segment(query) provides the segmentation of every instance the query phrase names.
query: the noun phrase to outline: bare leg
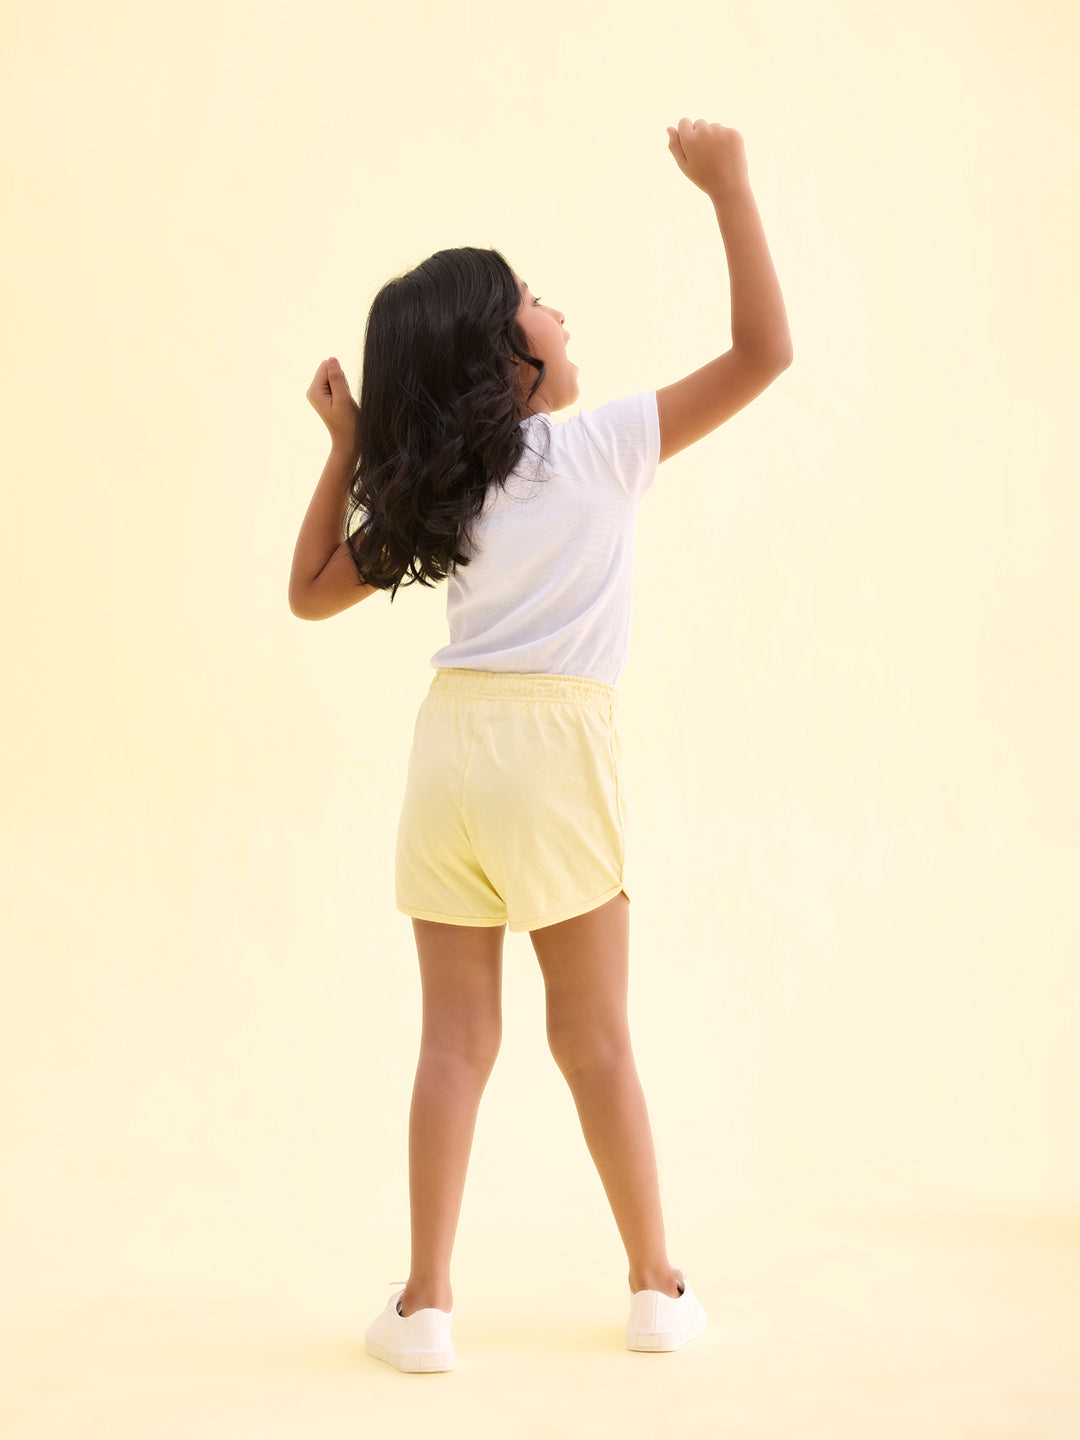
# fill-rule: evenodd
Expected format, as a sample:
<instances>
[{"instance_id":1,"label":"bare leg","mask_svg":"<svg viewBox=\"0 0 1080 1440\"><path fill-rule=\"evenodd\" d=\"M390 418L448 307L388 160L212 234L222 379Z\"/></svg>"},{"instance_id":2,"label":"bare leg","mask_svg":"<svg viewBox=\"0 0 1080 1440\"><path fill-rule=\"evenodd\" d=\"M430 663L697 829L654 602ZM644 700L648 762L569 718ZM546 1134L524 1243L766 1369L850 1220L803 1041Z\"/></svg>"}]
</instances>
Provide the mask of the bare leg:
<instances>
[{"instance_id":1,"label":"bare leg","mask_svg":"<svg viewBox=\"0 0 1080 1440\"><path fill-rule=\"evenodd\" d=\"M564 1072L577 1109L586 1143L599 1173L630 1263L629 1282L632 1293L644 1288L657 1289L674 1296L679 1293L672 1266L668 1260L655 1151L645 1099L630 1048Z\"/></svg>"},{"instance_id":2,"label":"bare leg","mask_svg":"<svg viewBox=\"0 0 1080 1440\"><path fill-rule=\"evenodd\" d=\"M411 1224L411 1262L409 1280L400 1306L404 1316L430 1305L449 1311L453 1304L450 1276L450 1260L460 1212L479 1103L490 1072L456 1052L423 1045L417 1068L410 1113L409 1156Z\"/></svg>"},{"instance_id":3,"label":"bare leg","mask_svg":"<svg viewBox=\"0 0 1080 1440\"><path fill-rule=\"evenodd\" d=\"M596 1165L628 1257L631 1292L649 1287L674 1296L680 1293L667 1252L654 1145L646 1105L631 1048L626 1007L628 983L629 902L622 891L609 902L584 915L529 933L546 981L548 1044L571 1090L589 1151Z\"/></svg>"},{"instance_id":4,"label":"bare leg","mask_svg":"<svg viewBox=\"0 0 1080 1440\"><path fill-rule=\"evenodd\" d=\"M469 927L413 920L423 988L423 1031L410 1112L409 1147L411 1231L411 1267L400 1310L406 1316L421 1308L435 1307L449 1311L453 1305L450 1265L480 1100L501 1042L501 962L505 927Z\"/></svg>"}]
</instances>

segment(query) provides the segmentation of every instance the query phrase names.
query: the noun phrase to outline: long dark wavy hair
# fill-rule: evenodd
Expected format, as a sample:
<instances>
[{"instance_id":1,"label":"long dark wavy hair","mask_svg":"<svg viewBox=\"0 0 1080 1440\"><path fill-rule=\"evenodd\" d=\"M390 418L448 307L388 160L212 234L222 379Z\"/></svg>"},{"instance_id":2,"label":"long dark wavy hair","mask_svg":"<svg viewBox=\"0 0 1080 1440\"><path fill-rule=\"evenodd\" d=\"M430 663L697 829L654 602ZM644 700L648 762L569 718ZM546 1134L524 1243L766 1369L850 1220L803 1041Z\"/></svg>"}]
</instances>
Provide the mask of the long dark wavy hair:
<instances>
[{"instance_id":1,"label":"long dark wavy hair","mask_svg":"<svg viewBox=\"0 0 1080 1440\"><path fill-rule=\"evenodd\" d=\"M442 250L384 284L372 301L365 328L357 435L359 458L350 485L344 528L359 580L395 595L400 584L437 584L456 566L469 564L473 523L492 485L503 485L529 447L519 408L520 388L515 385L520 360L537 368L537 378L525 397L526 405L545 378L546 364L529 353L527 336L515 319L522 299L513 270L500 251L466 246ZM349 535L349 524L358 513L364 516L358 529Z\"/></svg>"}]
</instances>

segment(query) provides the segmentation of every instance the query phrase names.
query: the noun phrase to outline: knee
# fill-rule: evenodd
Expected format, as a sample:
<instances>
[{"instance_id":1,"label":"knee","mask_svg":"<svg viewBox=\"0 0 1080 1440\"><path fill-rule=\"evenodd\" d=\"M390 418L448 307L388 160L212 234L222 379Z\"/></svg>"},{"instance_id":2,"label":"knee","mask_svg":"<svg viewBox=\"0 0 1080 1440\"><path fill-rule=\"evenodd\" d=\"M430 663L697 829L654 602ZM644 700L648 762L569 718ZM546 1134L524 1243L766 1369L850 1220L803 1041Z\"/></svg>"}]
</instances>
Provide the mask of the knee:
<instances>
[{"instance_id":1,"label":"knee","mask_svg":"<svg viewBox=\"0 0 1080 1440\"><path fill-rule=\"evenodd\" d=\"M421 1047L423 1057L453 1062L464 1062L484 1074L489 1074L494 1065L501 1045L501 1029L486 1029L434 1033L426 1030L422 1036Z\"/></svg>"},{"instance_id":2,"label":"knee","mask_svg":"<svg viewBox=\"0 0 1080 1440\"><path fill-rule=\"evenodd\" d=\"M560 1071L567 1077L589 1066L610 1065L622 1062L631 1052L629 1033L625 1028L564 1026L558 1027L549 1026L547 1034L550 1051Z\"/></svg>"}]
</instances>

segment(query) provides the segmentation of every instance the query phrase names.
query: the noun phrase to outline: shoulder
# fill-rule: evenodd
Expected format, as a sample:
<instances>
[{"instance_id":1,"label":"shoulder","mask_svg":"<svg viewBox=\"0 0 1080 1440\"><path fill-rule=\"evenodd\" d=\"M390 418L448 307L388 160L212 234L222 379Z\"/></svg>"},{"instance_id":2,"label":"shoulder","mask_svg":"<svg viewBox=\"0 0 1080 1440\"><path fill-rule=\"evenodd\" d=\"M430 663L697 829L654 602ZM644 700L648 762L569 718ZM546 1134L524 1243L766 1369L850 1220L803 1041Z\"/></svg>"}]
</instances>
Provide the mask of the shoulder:
<instances>
[{"instance_id":1,"label":"shoulder","mask_svg":"<svg viewBox=\"0 0 1080 1440\"><path fill-rule=\"evenodd\" d=\"M553 426L554 435L584 464L600 467L613 476L630 498L639 499L652 487L659 462L660 438L656 391L652 389L622 395L595 406L581 408L578 414Z\"/></svg>"}]
</instances>

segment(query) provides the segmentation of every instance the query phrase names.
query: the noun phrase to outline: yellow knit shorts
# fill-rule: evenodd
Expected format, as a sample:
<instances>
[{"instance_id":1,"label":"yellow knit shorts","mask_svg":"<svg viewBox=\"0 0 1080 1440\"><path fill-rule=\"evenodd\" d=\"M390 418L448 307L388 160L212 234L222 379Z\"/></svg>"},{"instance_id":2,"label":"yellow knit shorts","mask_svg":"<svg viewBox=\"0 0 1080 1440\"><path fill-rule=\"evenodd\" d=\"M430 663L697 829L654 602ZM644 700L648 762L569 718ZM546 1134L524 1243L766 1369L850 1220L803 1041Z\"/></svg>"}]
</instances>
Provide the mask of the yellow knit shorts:
<instances>
[{"instance_id":1,"label":"yellow knit shorts","mask_svg":"<svg viewBox=\"0 0 1080 1440\"><path fill-rule=\"evenodd\" d=\"M621 776L616 687L591 678L540 673L500 672L438 667L417 715L396 842L395 885L397 910L417 918L471 926L507 924L512 932L526 931L563 921L597 907L624 890L628 807Z\"/></svg>"}]
</instances>

